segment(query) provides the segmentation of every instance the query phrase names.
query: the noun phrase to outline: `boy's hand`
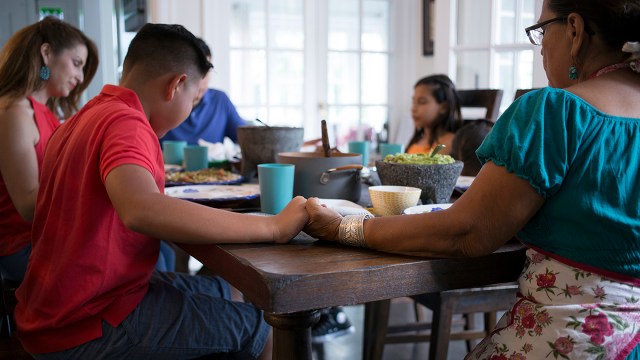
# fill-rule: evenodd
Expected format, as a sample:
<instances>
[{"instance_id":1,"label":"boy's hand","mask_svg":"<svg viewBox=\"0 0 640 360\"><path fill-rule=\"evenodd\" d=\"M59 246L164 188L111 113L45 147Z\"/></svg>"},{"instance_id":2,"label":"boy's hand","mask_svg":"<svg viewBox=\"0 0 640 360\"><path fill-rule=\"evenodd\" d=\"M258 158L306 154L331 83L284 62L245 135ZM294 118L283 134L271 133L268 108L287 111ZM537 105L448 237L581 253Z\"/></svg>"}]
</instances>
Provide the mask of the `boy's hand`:
<instances>
[{"instance_id":1,"label":"boy's hand","mask_svg":"<svg viewBox=\"0 0 640 360\"><path fill-rule=\"evenodd\" d=\"M339 213L321 204L317 198L309 198L306 204L306 209L309 215L309 220L304 229L306 233L321 240L338 241L339 227L342 217Z\"/></svg>"},{"instance_id":2,"label":"boy's hand","mask_svg":"<svg viewBox=\"0 0 640 360\"><path fill-rule=\"evenodd\" d=\"M306 199L301 196L295 196L281 212L273 217L275 228L273 232L274 236L273 237L275 243L286 243L297 235L302 229L305 224L308 220L308 215L305 209Z\"/></svg>"}]
</instances>

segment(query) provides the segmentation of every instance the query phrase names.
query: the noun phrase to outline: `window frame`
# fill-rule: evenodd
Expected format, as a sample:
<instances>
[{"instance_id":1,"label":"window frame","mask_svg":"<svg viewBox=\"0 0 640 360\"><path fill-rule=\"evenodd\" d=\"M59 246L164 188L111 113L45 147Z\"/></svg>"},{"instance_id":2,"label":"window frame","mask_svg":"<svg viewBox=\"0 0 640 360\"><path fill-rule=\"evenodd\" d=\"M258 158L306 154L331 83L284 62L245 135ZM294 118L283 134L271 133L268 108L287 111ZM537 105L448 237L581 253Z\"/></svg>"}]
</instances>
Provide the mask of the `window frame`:
<instances>
[{"instance_id":1,"label":"window frame","mask_svg":"<svg viewBox=\"0 0 640 360\"><path fill-rule=\"evenodd\" d=\"M517 52L524 50L533 50L533 61L532 88L543 87L547 85L547 80L543 69L540 48L528 42L503 44L499 43L496 37L497 29L496 11L497 5L497 0L491 0L490 19L490 43L475 45L457 45L457 14L458 0L450 1L435 1L436 20L435 33L435 48L434 71L448 74L453 79L457 79L457 58L461 52L470 51L488 51L489 57L489 81L489 85L480 87L499 88L496 74L494 70L497 59L497 53L506 51ZM534 18L541 12L543 0L535 0L534 11ZM502 110L513 98L513 94L504 94ZM516 31L522 31L531 24L516 24ZM514 73L514 87L517 82ZM515 65L513 71L518 71ZM444 29L449 29L449 31L440 31ZM522 6L518 3L518 9Z\"/></svg>"}]
</instances>

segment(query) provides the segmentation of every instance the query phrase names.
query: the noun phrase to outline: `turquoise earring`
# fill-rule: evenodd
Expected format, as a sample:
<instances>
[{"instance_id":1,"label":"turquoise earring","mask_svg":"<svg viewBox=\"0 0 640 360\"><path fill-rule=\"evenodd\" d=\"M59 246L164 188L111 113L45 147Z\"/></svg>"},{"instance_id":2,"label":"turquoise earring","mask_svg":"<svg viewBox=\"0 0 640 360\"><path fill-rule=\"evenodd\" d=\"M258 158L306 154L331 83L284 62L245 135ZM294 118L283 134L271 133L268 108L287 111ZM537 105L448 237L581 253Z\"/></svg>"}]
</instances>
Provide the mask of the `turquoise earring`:
<instances>
[{"instance_id":1,"label":"turquoise earring","mask_svg":"<svg viewBox=\"0 0 640 360\"><path fill-rule=\"evenodd\" d=\"M569 67L569 75L568 75L570 80L576 80L578 77L578 72L576 67L572 65L572 66Z\"/></svg>"},{"instance_id":2,"label":"turquoise earring","mask_svg":"<svg viewBox=\"0 0 640 360\"><path fill-rule=\"evenodd\" d=\"M39 75L41 79L46 81L47 80L50 78L50 70L48 66L44 65L40 67L40 70Z\"/></svg>"}]
</instances>

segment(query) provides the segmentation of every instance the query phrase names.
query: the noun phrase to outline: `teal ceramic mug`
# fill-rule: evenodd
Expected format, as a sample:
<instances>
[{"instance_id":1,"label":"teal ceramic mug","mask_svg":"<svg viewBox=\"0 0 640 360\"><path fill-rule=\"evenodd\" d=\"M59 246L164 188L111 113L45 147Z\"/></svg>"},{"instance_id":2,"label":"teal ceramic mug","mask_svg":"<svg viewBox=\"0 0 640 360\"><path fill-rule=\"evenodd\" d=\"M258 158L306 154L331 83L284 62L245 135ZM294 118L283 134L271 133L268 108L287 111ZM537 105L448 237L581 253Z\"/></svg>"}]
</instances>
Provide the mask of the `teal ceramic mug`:
<instances>
[{"instance_id":1,"label":"teal ceramic mug","mask_svg":"<svg viewBox=\"0 0 640 360\"><path fill-rule=\"evenodd\" d=\"M260 197L261 209L262 213L277 214L293 199L293 191L295 168L294 164L283 164L267 163L258 165L258 175L260 191Z\"/></svg>"}]
</instances>

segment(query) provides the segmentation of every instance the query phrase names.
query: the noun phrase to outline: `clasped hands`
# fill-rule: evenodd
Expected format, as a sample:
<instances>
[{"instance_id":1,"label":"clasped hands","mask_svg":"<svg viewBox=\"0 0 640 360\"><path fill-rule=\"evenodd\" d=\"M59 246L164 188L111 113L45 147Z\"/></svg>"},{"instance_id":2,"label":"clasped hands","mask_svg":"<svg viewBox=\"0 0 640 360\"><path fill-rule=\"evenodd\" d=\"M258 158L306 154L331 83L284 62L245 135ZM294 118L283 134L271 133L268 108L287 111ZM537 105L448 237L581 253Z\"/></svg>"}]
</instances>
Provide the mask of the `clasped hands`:
<instances>
[{"instance_id":1,"label":"clasped hands","mask_svg":"<svg viewBox=\"0 0 640 360\"><path fill-rule=\"evenodd\" d=\"M278 239L291 239L301 230L313 237L321 240L332 241L339 241L340 235L340 226L343 216L334 210L327 207L320 202L318 198L313 197L306 199L301 196L296 196L285 208L285 209L274 218L279 229Z\"/></svg>"},{"instance_id":2,"label":"clasped hands","mask_svg":"<svg viewBox=\"0 0 640 360\"><path fill-rule=\"evenodd\" d=\"M321 204L318 198L311 197L307 200L305 208L309 216L309 219L304 228L304 232L311 236L321 240L338 241L339 237L339 227L343 217L337 212Z\"/></svg>"}]
</instances>

